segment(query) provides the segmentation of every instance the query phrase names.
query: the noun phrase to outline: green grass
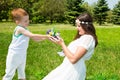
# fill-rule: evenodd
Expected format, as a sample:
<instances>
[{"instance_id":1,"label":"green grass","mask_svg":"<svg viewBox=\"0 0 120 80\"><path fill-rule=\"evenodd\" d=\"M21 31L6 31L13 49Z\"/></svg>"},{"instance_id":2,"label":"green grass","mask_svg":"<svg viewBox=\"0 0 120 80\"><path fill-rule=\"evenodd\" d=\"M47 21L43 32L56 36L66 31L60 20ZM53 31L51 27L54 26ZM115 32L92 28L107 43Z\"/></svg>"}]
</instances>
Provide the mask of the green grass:
<instances>
[{"instance_id":1,"label":"green grass","mask_svg":"<svg viewBox=\"0 0 120 80\"><path fill-rule=\"evenodd\" d=\"M97 34L98 36L99 44L95 50L93 57L88 61L86 61L87 69L87 76L86 80L120 80L120 50L120 42L119 37L120 31L120 27L116 25L102 26L95 25L96 27ZM56 52L61 51L61 47L47 40L39 42L35 42L31 40L30 40L27 57L26 72L27 80L41 80L45 75L56 67L62 62L63 58L63 57L58 56ZM0 23L0 78L1 80L5 72L5 61L7 53L8 47L11 41L13 31L16 25L14 23L8 22L3 22L5 23ZM72 41L76 32L75 33L76 29L72 25L66 24L51 24L53 25L47 24L32 24L29 26L29 30L34 33L45 34L46 34L46 30L51 28L54 27L55 27L55 29L61 33L60 35L64 40L67 45L68 45L70 41ZM17 80L17 74L16 74L13 80Z\"/></svg>"}]
</instances>

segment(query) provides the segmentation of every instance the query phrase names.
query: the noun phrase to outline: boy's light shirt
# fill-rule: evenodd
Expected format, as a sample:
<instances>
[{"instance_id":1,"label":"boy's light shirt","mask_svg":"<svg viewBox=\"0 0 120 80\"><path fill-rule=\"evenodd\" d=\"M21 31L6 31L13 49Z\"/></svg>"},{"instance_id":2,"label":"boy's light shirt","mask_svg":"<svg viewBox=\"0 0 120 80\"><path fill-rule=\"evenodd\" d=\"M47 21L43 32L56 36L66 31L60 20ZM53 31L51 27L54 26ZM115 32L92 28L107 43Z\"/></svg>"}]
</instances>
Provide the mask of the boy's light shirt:
<instances>
[{"instance_id":1,"label":"boy's light shirt","mask_svg":"<svg viewBox=\"0 0 120 80\"><path fill-rule=\"evenodd\" d=\"M12 42L11 43L9 47L9 49L11 49L16 50L21 52L22 51L26 51L28 47L29 41L29 37L25 36L22 34L14 35L14 34L16 30L17 29L21 27L22 26L17 26L13 34Z\"/></svg>"}]
</instances>

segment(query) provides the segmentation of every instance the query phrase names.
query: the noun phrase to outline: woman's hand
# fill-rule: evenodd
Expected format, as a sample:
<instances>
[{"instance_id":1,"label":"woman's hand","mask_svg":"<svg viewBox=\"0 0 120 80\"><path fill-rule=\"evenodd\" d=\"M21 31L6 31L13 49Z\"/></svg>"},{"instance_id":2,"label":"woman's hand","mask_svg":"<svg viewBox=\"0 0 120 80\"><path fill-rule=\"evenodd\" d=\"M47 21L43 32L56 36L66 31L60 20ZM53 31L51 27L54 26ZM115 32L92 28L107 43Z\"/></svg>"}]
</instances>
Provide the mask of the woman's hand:
<instances>
[{"instance_id":1,"label":"woman's hand","mask_svg":"<svg viewBox=\"0 0 120 80\"><path fill-rule=\"evenodd\" d=\"M53 42L60 45L64 44L64 43L63 39L58 36L56 37L57 38L53 37L48 38Z\"/></svg>"}]
</instances>

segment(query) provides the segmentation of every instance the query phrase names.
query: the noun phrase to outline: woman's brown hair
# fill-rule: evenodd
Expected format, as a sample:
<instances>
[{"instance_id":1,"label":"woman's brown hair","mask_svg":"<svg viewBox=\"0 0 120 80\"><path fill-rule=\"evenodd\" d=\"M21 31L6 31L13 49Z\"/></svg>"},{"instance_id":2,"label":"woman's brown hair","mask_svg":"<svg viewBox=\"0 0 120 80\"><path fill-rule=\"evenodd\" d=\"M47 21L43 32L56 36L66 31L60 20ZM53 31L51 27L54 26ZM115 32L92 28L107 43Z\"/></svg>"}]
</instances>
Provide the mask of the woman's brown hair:
<instances>
[{"instance_id":1,"label":"woman's brown hair","mask_svg":"<svg viewBox=\"0 0 120 80\"><path fill-rule=\"evenodd\" d=\"M95 40L95 47L96 47L98 43L95 27L94 29L93 21L91 15L87 13L84 13L82 14L75 19L80 21L80 23L81 27L85 30L86 34L89 34L93 36ZM76 39L80 37L82 35L79 35L79 31L78 31L74 39Z\"/></svg>"}]
</instances>

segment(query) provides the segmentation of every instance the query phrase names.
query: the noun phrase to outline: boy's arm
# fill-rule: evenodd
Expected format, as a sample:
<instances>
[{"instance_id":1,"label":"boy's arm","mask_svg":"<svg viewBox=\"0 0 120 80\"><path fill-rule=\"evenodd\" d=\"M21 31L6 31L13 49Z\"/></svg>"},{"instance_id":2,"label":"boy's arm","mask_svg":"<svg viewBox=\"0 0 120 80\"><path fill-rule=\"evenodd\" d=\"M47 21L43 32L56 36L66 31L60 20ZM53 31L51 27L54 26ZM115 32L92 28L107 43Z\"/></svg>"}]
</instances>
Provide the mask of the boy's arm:
<instances>
[{"instance_id":1,"label":"boy's arm","mask_svg":"<svg viewBox=\"0 0 120 80\"><path fill-rule=\"evenodd\" d=\"M47 39L51 36L47 35L35 34L34 34L29 31L24 29L25 28L21 28L17 31L19 31L19 33L21 33L26 36L27 36L36 41L45 40L43 39Z\"/></svg>"}]
</instances>

